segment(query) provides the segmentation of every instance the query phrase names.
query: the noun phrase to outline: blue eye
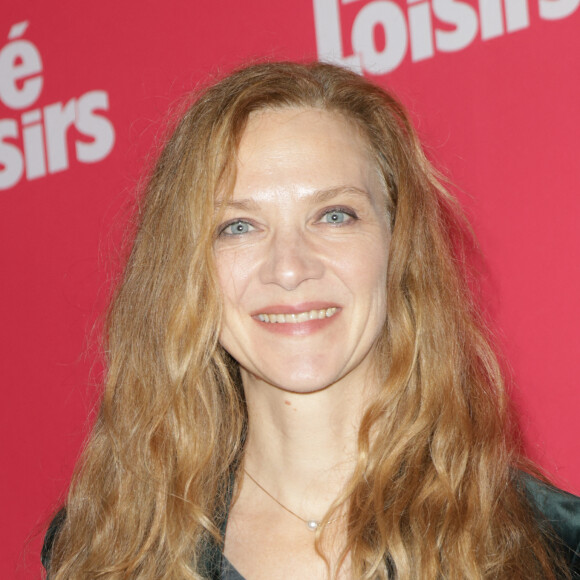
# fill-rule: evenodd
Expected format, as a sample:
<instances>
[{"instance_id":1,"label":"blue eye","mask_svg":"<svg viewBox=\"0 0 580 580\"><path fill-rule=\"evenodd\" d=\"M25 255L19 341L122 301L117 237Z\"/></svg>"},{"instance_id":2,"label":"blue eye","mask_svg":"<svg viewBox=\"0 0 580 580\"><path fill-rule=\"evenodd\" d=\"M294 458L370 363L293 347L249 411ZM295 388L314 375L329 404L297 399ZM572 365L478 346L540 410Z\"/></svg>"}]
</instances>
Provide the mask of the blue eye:
<instances>
[{"instance_id":1,"label":"blue eye","mask_svg":"<svg viewBox=\"0 0 580 580\"><path fill-rule=\"evenodd\" d=\"M323 215L322 220L324 223L335 224L342 224L353 219L357 219L353 215L346 211L341 209L334 209L327 212Z\"/></svg>"},{"instance_id":2,"label":"blue eye","mask_svg":"<svg viewBox=\"0 0 580 580\"><path fill-rule=\"evenodd\" d=\"M247 233L253 230L254 228L251 224L245 221L241 220L237 220L226 225L221 231L221 235L231 236L242 235Z\"/></svg>"}]
</instances>

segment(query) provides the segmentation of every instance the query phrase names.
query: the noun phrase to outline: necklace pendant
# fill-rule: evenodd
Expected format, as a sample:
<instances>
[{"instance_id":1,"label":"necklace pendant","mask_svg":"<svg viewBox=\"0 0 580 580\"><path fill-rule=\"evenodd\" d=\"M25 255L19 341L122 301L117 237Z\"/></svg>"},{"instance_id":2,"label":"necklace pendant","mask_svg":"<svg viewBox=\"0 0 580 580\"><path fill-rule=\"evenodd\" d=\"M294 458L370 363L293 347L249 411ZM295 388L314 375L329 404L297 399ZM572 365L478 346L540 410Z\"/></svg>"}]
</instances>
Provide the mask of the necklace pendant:
<instances>
[{"instance_id":1,"label":"necklace pendant","mask_svg":"<svg viewBox=\"0 0 580 580\"><path fill-rule=\"evenodd\" d=\"M306 523L309 530L312 531L316 531L320 524L320 523L314 520L308 520Z\"/></svg>"}]
</instances>

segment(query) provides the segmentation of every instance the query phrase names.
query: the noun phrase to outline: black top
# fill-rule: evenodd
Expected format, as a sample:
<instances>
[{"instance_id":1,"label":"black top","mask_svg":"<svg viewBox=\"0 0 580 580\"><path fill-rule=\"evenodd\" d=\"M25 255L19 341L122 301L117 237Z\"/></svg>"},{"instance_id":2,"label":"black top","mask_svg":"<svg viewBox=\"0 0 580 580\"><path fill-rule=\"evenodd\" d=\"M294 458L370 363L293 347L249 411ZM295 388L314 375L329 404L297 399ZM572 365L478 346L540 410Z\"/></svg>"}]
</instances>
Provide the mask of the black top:
<instances>
[{"instance_id":1,"label":"black top","mask_svg":"<svg viewBox=\"0 0 580 580\"><path fill-rule=\"evenodd\" d=\"M245 580L243 576L237 571L225 556L222 556L222 567L221 571L220 580Z\"/></svg>"},{"instance_id":2,"label":"black top","mask_svg":"<svg viewBox=\"0 0 580 580\"><path fill-rule=\"evenodd\" d=\"M522 478L527 496L535 512L541 527L545 528L547 523L551 526L556 534L561 540L563 554L573 579L580 580L580 498L551 486L545 484L527 474L523 474ZM220 547L212 540L208 544L202 564L204 569L202 573L210 580L245 580L242 576L225 557ZM47 571L50 561L50 555L55 538L66 516L64 507L58 513L51 523L45 537L41 555L42 562ZM220 524L222 537L225 537L225 532L227 521L227 516Z\"/></svg>"}]
</instances>

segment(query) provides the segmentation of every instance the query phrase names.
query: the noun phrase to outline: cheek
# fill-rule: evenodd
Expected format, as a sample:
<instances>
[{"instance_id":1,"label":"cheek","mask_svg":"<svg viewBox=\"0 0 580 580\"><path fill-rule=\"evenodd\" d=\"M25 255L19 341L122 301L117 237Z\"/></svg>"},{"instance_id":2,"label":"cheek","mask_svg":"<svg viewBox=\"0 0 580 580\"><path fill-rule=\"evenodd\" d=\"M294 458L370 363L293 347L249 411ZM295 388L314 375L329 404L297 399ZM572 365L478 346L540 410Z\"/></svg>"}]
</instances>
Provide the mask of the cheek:
<instances>
[{"instance_id":1,"label":"cheek","mask_svg":"<svg viewBox=\"0 0 580 580\"><path fill-rule=\"evenodd\" d=\"M241 336L244 336L244 317L249 307L245 300L252 294L249 290L251 279L251 265L245 257L238 252L224 252L216 254L216 269L221 295L222 307L221 326L219 336L219 342L224 349L237 360L239 353Z\"/></svg>"},{"instance_id":2,"label":"cheek","mask_svg":"<svg viewBox=\"0 0 580 580\"><path fill-rule=\"evenodd\" d=\"M216 256L217 270L217 275L220 289L222 306L221 325L219 335L219 341L223 348L231 354L231 335L232 329L235 325L235 316L234 318L235 307L239 302L238 289L239 291L239 284L236 280L236 274L235 269L228 259L223 256Z\"/></svg>"},{"instance_id":3,"label":"cheek","mask_svg":"<svg viewBox=\"0 0 580 580\"><path fill-rule=\"evenodd\" d=\"M381 253L379 254L368 256L364 262L360 272L361 278L365 279L367 284L370 288L374 288L377 292L385 290L387 275L387 256Z\"/></svg>"},{"instance_id":4,"label":"cheek","mask_svg":"<svg viewBox=\"0 0 580 580\"><path fill-rule=\"evenodd\" d=\"M358 269L357 276L359 281L358 292L362 294L363 301L368 301L366 306L370 325L379 329L383 328L386 320L387 304L387 276L388 254L387 249L373 252L367 252L366 258ZM382 247L377 244L377 247Z\"/></svg>"},{"instance_id":5,"label":"cheek","mask_svg":"<svg viewBox=\"0 0 580 580\"><path fill-rule=\"evenodd\" d=\"M248 282L249 274L249 266L235 253L229 254L225 253L216 255L217 274L224 307L226 310L230 307L239 304Z\"/></svg>"},{"instance_id":6,"label":"cheek","mask_svg":"<svg viewBox=\"0 0 580 580\"><path fill-rule=\"evenodd\" d=\"M366 292L369 296L386 298L387 264L388 266L388 246L385 247L385 240L376 240L375 244L365 246L363 250L351 256L347 267L354 289L358 288L362 292Z\"/></svg>"}]
</instances>

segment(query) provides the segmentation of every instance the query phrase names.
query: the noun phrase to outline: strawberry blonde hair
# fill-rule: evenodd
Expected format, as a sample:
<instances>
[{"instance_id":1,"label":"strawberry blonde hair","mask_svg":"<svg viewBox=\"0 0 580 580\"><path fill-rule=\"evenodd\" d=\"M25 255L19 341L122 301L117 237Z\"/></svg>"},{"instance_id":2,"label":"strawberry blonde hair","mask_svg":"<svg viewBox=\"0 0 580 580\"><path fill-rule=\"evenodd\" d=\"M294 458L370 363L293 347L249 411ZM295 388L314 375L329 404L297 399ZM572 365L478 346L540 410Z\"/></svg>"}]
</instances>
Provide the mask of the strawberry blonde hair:
<instances>
[{"instance_id":1,"label":"strawberry blonde hair","mask_svg":"<svg viewBox=\"0 0 580 580\"><path fill-rule=\"evenodd\" d=\"M343 495L333 507L348 506L347 543L334 572L348 556L351 576L362 579L552 579L560 566L524 497L517 468L520 460L507 435L508 413L501 371L466 281L464 268L465 226L457 202L447 193L426 157L403 108L389 93L350 71L327 64L266 63L242 68L203 92L189 108L165 146L150 177L139 216L139 226L125 272L109 312L106 339L107 376L99 414L71 484L64 522L53 545L49 570L51 579L96 578L200 579L206 577L208 546L219 545L232 479L243 452L247 415L237 364L218 343L222 309L213 256L217 190L231 192L235 178L236 151L250 114L257 110L313 107L344 116L360 128L386 187L386 207L392 231L387 279L387 321L378 347L377 366L383 388L369 406L360 425L357 467Z\"/></svg>"}]
</instances>

